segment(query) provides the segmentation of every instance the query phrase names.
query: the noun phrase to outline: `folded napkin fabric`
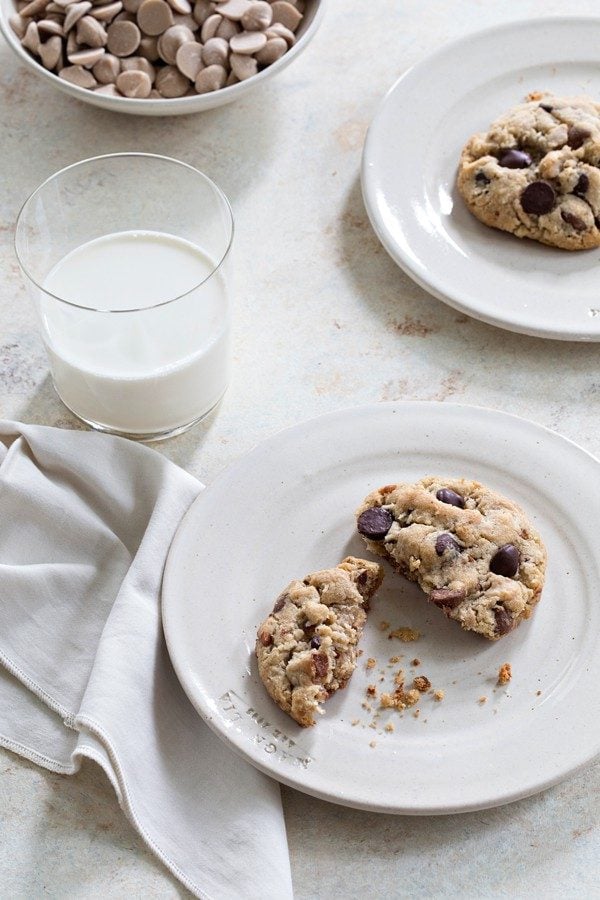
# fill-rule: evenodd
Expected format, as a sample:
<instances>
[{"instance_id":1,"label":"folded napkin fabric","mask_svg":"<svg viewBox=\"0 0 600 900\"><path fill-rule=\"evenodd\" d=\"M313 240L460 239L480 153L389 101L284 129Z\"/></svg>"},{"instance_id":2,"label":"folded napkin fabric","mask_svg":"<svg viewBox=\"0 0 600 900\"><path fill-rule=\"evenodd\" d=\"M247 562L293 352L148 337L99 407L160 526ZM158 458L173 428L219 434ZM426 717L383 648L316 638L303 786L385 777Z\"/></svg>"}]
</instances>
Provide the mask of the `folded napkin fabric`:
<instances>
[{"instance_id":1,"label":"folded napkin fabric","mask_svg":"<svg viewBox=\"0 0 600 900\"><path fill-rule=\"evenodd\" d=\"M0 421L0 744L57 773L75 774L84 756L95 760L109 776L123 810L150 848L195 895L213 900L292 897L289 860L278 786L226 749L200 719L178 683L166 650L160 618L160 592L163 568L175 528L203 485L151 449L111 436Z\"/></svg>"}]
</instances>

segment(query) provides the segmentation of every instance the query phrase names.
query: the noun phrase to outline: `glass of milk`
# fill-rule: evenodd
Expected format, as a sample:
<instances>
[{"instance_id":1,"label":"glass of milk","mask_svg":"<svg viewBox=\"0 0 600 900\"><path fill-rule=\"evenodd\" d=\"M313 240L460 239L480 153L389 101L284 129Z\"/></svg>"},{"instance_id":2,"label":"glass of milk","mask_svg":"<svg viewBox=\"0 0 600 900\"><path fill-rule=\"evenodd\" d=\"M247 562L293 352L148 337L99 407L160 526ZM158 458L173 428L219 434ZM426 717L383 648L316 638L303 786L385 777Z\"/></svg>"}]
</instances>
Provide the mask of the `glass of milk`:
<instances>
[{"instance_id":1,"label":"glass of milk","mask_svg":"<svg viewBox=\"0 0 600 900\"><path fill-rule=\"evenodd\" d=\"M16 252L34 300L56 390L66 407L92 428L142 440L155 440L176 435L198 422L220 401L230 379L231 253L234 226L230 205L221 190L205 175L185 163L153 154L123 153L88 159L63 169L43 183L24 204L16 225Z\"/></svg>"}]
</instances>

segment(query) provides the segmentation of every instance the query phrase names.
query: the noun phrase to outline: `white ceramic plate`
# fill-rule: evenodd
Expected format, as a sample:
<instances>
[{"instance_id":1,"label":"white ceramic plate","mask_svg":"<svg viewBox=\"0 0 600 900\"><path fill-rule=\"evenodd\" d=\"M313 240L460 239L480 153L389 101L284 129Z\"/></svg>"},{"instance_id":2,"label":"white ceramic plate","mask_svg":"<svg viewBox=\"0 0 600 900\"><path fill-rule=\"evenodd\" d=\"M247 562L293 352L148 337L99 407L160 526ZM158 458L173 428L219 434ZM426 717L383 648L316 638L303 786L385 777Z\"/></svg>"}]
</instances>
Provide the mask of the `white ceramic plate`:
<instances>
[{"instance_id":1,"label":"white ceramic plate","mask_svg":"<svg viewBox=\"0 0 600 900\"><path fill-rule=\"evenodd\" d=\"M538 792L590 762L600 750L600 564L597 532L600 515L600 468L597 461L576 445L530 422L488 410L450 404L407 402L358 408L319 418L278 434L233 465L194 503L177 533L168 559L163 592L163 618L170 655L184 690L211 728L250 763L282 782L324 799L371 810L411 814L447 813L499 805ZM385 585L373 604L361 646L365 652L349 686L326 703L326 713L312 729L301 729L272 703L258 678L254 654L255 631L288 581L366 550L354 534L353 511L369 490L397 479L418 479L429 472L479 479L524 505L549 547L549 567L544 595L531 620L495 644L463 631L430 605L418 588L387 570ZM377 730L368 727L374 716L362 708L368 683L377 682L382 668L388 686L398 666L387 668L388 658L401 653L405 670L415 656L422 661L415 673L426 675L446 696L440 704L428 696L421 701L419 719L408 712L381 716ZM423 634L416 643L404 644L378 629L380 621L418 629ZM496 688L497 669L509 660L514 676L507 688ZM365 671L367 657L379 660L375 670ZM387 720L395 724L392 734L381 730Z\"/></svg>"},{"instance_id":2,"label":"white ceramic plate","mask_svg":"<svg viewBox=\"0 0 600 900\"><path fill-rule=\"evenodd\" d=\"M455 308L491 324L532 335L569 340L600 341L600 249L575 253L551 248L486 227L470 214L455 188L456 169L462 146L473 132L486 130L492 120L535 90L548 90L563 95L586 94L600 100L600 18L560 18L523 20L476 33L448 45L407 72L386 95L368 132L363 156L362 183L366 207L376 233L394 260L421 286Z\"/></svg>"}]
</instances>

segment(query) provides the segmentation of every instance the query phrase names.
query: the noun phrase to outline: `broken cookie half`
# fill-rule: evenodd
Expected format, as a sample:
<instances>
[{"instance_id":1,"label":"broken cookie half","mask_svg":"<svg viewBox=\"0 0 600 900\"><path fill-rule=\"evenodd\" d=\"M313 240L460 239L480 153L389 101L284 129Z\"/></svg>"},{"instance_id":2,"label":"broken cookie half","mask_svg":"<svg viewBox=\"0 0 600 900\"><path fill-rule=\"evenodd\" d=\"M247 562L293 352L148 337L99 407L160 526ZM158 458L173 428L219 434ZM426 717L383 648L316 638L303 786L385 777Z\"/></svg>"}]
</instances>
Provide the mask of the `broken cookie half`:
<instances>
[{"instance_id":1,"label":"broken cookie half","mask_svg":"<svg viewBox=\"0 0 600 900\"><path fill-rule=\"evenodd\" d=\"M272 613L258 628L256 647L259 674L271 698L299 724L305 727L315 724L315 715L323 713L321 703L347 684L356 666L358 647L370 601L383 581L383 568L376 563L348 556L338 566L308 575L303 581L292 581L276 600Z\"/></svg>"},{"instance_id":2,"label":"broken cookie half","mask_svg":"<svg viewBox=\"0 0 600 900\"><path fill-rule=\"evenodd\" d=\"M491 640L497 640L530 616L541 595L546 567L546 551L540 537L520 507L512 501L474 481L453 478L427 477L414 484L402 483L387 485L369 494L357 512L357 528L370 550L388 559L397 571L420 586L431 602L466 630L477 632Z\"/></svg>"}]
</instances>

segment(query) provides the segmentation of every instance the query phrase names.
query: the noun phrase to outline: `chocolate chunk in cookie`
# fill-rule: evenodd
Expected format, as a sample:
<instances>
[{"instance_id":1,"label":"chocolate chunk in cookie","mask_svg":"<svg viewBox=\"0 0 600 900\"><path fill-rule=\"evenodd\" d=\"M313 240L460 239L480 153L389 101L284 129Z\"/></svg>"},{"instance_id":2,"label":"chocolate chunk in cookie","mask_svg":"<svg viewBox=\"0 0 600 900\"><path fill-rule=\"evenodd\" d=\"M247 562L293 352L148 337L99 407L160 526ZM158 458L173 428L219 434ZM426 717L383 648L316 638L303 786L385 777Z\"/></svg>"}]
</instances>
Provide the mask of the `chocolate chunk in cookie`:
<instances>
[{"instance_id":1,"label":"chocolate chunk in cookie","mask_svg":"<svg viewBox=\"0 0 600 900\"><path fill-rule=\"evenodd\" d=\"M542 215L550 212L554 206L556 197L553 187L548 182L542 181L535 181L527 186L521 194L521 205L524 211L533 215Z\"/></svg>"},{"instance_id":2,"label":"chocolate chunk in cookie","mask_svg":"<svg viewBox=\"0 0 600 900\"><path fill-rule=\"evenodd\" d=\"M505 544L497 550L490 562L490 571L496 574L511 578L518 573L520 556L518 549L512 544Z\"/></svg>"},{"instance_id":3,"label":"chocolate chunk in cookie","mask_svg":"<svg viewBox=\"0 0 600 900\"><path fill-rule=\"evenodd\" d=\"M385 536L374 542L363 535L368 548L389 560L398 572L419 584L431 602L466 630L477 632L493 641L508 633L522 620L529 617L541 594L546 566L546 551L539 536L520 507L510 500L474 481L428 477L414 484L398 483L373 492L366 498L357 513L358 521L366 510L381 508L392 514L392 522Z\"/></svg>"},{"instance_id":4,"label":"chocolate chunk in cookie","mask_svg":"<svg viewBox=\"0 0 600 900\"><path fill-rule=\"evenodd\" d=\"M444 503L446 503L460 508L464 508L464 498L452 489L444 487L438 490L436 494L437 499Z\"/></svg>"},{"instance_id":5,"label":"chocolate chunk in cookie","mask_svg":"<svg viewBox=\"0 0 600 900\"><path fill-rule=\"evenodd\" d=\"M460 551L461 548L459 544L453 536L447 533L441 533L436 539L435 549L438 556L442 556L446 551Z\"/></svg>"},{"instance_id":6,"label":"chocolate chunk in cookie","mask_svg":"<svg viewBox=\"0 0 600 900\"><path fill-rule=\"evenodd\" d=\"M372 508L364 511L361 515L358 522L358 529L360 534L372 540L382 540L387 533L393 521L391 513L387 510L380 508Z\"/></svg>"},{"instance_id":7,"label":"chocolate chunk in cookie","mask_svg":"<svg viewBox=\"0 0 600 900\"><path fill-rule=\"evenodd\" d=\"M311 574L302 581L293 581L277 599L272 613L258 628L256 647L259 674L270 696L279 706L303 727L315 724L315 715L323 712L320 704L335 692L346 685L356 666L358 647L370 601L383 580L383 569L374 562L349 557L336 567Z\"/></svg>"},{"instance_id":8,"label":"chocolate chunk in cookie","mask_svg":"<svg viewBox=\"0 0 600 900\"><path fill-rule=\"evenodd\" d=\"M529 153L516 149L511 149L503 152L499 159L499 164L501 167L515 169L528 168L532 163L532 159Z\"/></svg>"},{"instance_id":9,"label":"chocolate chunk in cookie","mask_svg":"<svg viewBox=\"0 0 600 900\"><path fill-rule=\"evenodd\" d=\"M578 196L584 196L588 189L590 184L588 176L583 172L579 177L576 184L573 188L572 193Z\"/></svg>"},{"instance_id":10,"label":"chocolate chunk in cookie","mask_svg":"<svg viewBox=\"0 0 600 900\"><path fill-rule=\"evenodd\" d=\"M458 188L470 210L483 224L553 246L571 250L600 247L600 104L587 97L562 98L548 95L541 103L537 94L497 119L486 132L474 135L464 147L459 165Z\"/></svg>"}]
</instances>

